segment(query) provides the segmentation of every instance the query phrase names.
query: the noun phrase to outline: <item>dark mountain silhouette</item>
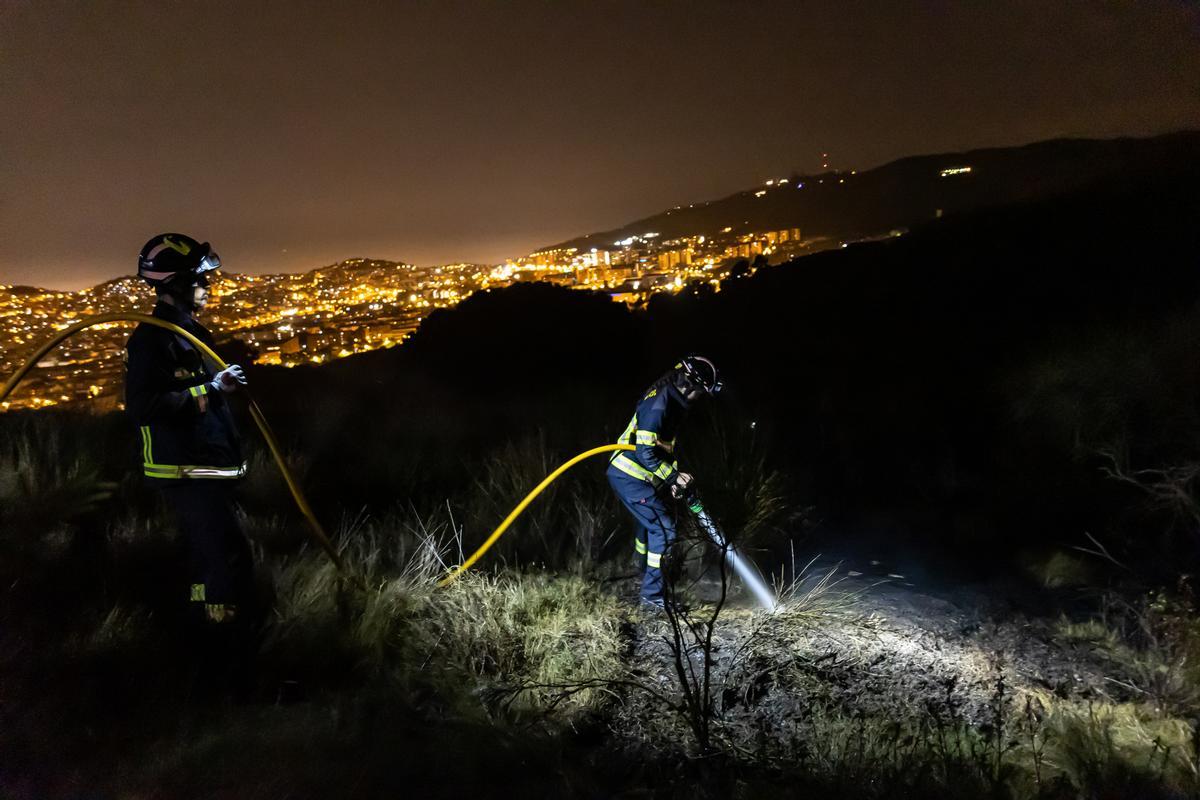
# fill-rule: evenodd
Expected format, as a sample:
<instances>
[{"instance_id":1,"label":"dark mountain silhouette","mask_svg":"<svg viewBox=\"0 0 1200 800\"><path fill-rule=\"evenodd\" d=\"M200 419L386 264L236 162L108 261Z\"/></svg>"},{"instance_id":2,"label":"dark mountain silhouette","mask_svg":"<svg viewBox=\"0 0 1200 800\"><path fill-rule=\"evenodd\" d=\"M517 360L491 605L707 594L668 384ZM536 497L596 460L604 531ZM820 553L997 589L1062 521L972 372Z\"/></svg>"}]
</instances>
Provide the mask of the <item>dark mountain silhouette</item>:
<instances>
[{"instance_id":1,"label":"dark mountain silhouette","mask_svg":"<svg viewBox=\"0 0 1200 800\"><path fill-rule=\"evenodd\" d=\"M662 239L699 234L712 235L729 226L734 233L799 227L806 238L825 237L844 241L880 235L898 228L907 228L937 216L1049 197L1076 191L1098 181L1135 181L1149 174L1165 174L1196 159L1200 153L1200 132L1182 132L1144 139L1126 138L1112 140L1062 139L1012 147L908 157L866 171L792 175L786 184L756 187L717 200L678 207L618 228L572 239L552 247L611 247L617 241L648 232L658 232ZM941 177L942 170L970 166L971 172Z\"/></svg>"}]
</instances>

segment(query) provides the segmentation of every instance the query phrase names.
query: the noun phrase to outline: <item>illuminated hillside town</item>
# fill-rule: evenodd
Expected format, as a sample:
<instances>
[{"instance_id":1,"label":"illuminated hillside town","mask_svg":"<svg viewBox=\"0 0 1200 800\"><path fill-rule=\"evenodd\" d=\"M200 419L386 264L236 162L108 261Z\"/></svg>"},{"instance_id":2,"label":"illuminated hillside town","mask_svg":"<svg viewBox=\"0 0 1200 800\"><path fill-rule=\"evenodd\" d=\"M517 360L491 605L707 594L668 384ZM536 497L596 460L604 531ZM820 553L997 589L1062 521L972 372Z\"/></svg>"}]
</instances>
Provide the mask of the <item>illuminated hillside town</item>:
<instances>
[{"instance_id":1,"label":"illuminated hillside town","mask_svg":"<svg viewBox=\"0 0 1200 800\"><path fill-rule=\"evenodd\" d=\"M707 288L720 292L722 281L810 253L846 244L826 237L805 237L799 227L749 231L750 221L738 221L713 232L668 238L653 230L589 246L547 247L500 265L456 264L428 267L372 259L353 259L300 274L252 275L223 270L214 284L205 322L223 345L236 339L248 347L256 364L290 367L323 362L402 343L434 309L452 307L475 292L523 281L541 281L576 289L604 292L634 308L645 304L653 294ZM88 328L45 355L23 386L0 409L77 406L100 412L121 408L123 349L129 326L116 323ZM149 313L155 302L151 290L134 277L123 277L79 292L53 291L17 286L0 286L0 374L11 374L46 338L88 316L133 310ZM767 181L760 189L745 193L759 199L772 191L803 188L803 184L782 179ZM851 173L825 175L843 182Z\"/></svg>"}]
</instances>

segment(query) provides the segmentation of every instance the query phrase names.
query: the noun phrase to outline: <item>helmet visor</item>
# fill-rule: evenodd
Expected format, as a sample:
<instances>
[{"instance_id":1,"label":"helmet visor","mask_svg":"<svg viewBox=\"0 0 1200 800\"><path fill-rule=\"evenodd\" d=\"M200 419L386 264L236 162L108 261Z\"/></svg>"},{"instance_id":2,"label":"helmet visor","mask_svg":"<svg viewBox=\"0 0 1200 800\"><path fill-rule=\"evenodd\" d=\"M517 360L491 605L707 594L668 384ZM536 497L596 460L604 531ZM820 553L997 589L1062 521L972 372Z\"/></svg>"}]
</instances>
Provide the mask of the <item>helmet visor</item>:
<instances>
[{"instance_id":1,"label":"helmet visor","mask_svg":"<svg viewBox=\"0 0 1200 800\"><path fill-rule=\"evenodd\" d=\"M203 255L195 269L197 273L201 274L215 270L220 268L221 264L220 258L216 252L212 250L209 244L205 243L203 246L207 252Z\"/></svg>"}]
</instances>

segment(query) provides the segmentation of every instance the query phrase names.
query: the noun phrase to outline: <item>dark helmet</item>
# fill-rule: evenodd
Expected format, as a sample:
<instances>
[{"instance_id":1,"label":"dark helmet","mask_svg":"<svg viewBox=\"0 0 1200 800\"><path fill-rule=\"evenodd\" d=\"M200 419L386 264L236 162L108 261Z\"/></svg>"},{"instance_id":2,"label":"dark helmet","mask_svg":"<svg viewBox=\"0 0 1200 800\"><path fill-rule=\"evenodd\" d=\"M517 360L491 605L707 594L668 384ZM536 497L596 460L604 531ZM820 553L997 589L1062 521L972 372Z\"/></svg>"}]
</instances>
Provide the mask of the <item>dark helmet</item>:
<instances>
[{"instance_id":1,"label":"dark helmet","mask_svg":"<svg viewBox=\"0 0 1200 800\"><path fill-rule=\"evenodd\" d=\"M710 395L717 395L723 387L716 368L712 361L704 357L696 355L688 355L683 358L673 368L676 386L685 394L695 389L700 389Z\"/></svg>"},{"instance_id":2,"label":"dark helmet","mask_svg":"<svg viewBox=\"0 0 1200 800\"><path fill-rule=\"evenodd\" d=\"M207 242L201 243L190 237L176 233L165 233L153 237L145 244L138 258L138 275L151 286L158 289L177 283L190 285L193 279L220 267L220 259Z\"/></svg>"}]
</instances>

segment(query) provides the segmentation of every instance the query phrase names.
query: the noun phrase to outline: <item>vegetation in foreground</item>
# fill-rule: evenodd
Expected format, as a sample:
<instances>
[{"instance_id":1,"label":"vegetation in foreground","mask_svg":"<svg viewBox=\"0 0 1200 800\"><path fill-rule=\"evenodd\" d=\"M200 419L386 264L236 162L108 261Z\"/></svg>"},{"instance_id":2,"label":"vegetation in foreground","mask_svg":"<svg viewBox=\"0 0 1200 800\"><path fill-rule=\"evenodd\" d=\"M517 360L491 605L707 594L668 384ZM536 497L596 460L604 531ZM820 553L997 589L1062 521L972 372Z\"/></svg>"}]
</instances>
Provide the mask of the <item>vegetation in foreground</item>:
<instances>
[{"instance_id":1,"label":"vegetation in foreground","mask_svg":"<svg viewBox=\"0 0 1200 800\"><path fill-rule=\"evenodd\" d=\"M495 453L469 493L436 510L346 515L338 533L350 574L340 577L320 552L297 545L298 529L270 500L277 489L266 476L246 486L246 526L258 551L260 587L272 610L263 628L254 695L236 704L198 666L176 587L184 584L178 545L153 504L135 485L102 481L103 468L68 450L55 426L37 421L8 430L3 451L0 634L0 788L14 797L372 797L417 790L431 796L526 793L538 796L754 796L812 790L848 797L1197 797L1200 632L1188 583L1146 596L1084 588L1047 596L1061 608L1053 614L974 611L970 597L943 597L827 564L784 565L787 603L773 616L752 610L732 585L721 608L722 576L711 556L689 549L677 583L686 611L667 621L636 613L623 526L602 492L559 490L499 556L509 566L467 575L444 591L432 587L462 545L464 520L492 520L527 471L552 458L540 441L515 444ZM750 453L724 454L740 485L727 487L725 513L751 532L795 520L778 482ZM712 676L707 685L687 682L698 673Z\"/></svg>"}]
</instances>

